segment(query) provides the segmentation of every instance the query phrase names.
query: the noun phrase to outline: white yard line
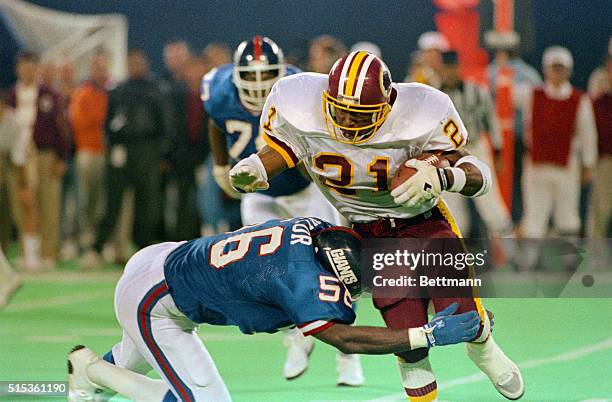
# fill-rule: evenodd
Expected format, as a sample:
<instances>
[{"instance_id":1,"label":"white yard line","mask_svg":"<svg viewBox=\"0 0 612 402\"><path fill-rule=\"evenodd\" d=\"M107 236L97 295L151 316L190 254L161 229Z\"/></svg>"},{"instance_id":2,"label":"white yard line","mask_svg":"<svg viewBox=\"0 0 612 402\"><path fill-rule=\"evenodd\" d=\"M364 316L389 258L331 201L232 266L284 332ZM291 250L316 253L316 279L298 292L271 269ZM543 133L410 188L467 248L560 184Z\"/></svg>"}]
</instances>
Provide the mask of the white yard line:
<instances>
[{"instance_id":1,"label":"white yard line","mask_svg":"<svg viewBox=\"0 0 612 402\"><path fill-rule=\"evenodd\" d=\"M37 343L57 343L61 344L70 343L76 343L80 338L76 335L31 335L24 338L24 344Z\"/></svg>"},{"instance_id":2,"label":"white yard line","mask_svg":"<svg viewBox=\"0 0 612 402\"><path fill-rule=\"evenodd\" d=\"M612 337L601 342L556 355L542 358L528 360L518 364L521 369L526 369L533 368L550 364L570 361L585 357L599 351L606 350L612 348ZM481 371L479 373L443 382L438 384L439 391L462 385L479 382L488 379ZM366 402L379 402L406 401L406 397L405 393L396 393L365 401Z\"/></svg>"},{"instance_id":3,"label":"white yard line","mask_svg":"<svg viewBox=\"0 0 612 402\"><path fill-rule=\"evenodd\" d=\"M20 273L21 277L25 283L32 282L59 283L63 284L70 283L98 283L102 281L105 282L116 283L123 271L115 270L113 271L93 271L89 272L81 271L55 271L37 274L25 273Z\"/></svg>"},{"instance_id":4,"label":"white yard line","mask_svg":"<svg viewBox=\"0 0 612 402\"><path fill-rule=\"evenodd\" d=\"M109 289L103 289L84 293L68 294L28 301L18 302L10 304L2 313L3 314L36 310L41 309L50 308L98 300L113 298L113 291Z\"/></svg>"},{"instance_id":5,"label":"white yard line","mask_svg":"<svg viewBox=\"0 0 612 402\"><path fill-rule=\"evenodd\" d=\"M64 337L110 337L120 339L121 335L121 329L118 325L117 327L102 327L98 328L92 327L75 330L66 329L65 331L57 331L53 334L29 335L24 339L27 341L40 342L44 342L44 339L60 339ZM215 342L263 342L278 343L278 338L267 334L256 334L248 336L240 333L208 333L205 329L197 331L204 343ZM0 338L9 336L22 337L27 330L17 328L0 327Z\"/></svg>"}]
</instances>

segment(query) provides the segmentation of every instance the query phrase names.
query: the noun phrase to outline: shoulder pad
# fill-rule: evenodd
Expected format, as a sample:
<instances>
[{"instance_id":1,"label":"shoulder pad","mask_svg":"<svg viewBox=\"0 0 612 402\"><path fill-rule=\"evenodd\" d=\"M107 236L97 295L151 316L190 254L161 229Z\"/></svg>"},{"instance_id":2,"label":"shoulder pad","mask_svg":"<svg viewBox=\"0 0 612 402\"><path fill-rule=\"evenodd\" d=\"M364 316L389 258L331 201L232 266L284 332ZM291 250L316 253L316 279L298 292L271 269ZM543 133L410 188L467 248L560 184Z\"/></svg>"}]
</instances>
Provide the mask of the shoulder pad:
<instances>
[{"instance_id":1,"label":"shoulder pad","mask_svg":"<svg viewBox=\"0 0 612 402\"><path fill-rule=\"evenodd\" d=\"M219 110L224 108L225 104L233 89L232 77L233 65L231 64L226 64L212 70L204 76L202 82L201 95L206 111L211 117L215 118Z\"/></svg>"},{"instance_id":2,"label":"shoulder pad","mask_svg":"<svg viewBox=\"0 0 612 402\"><path fill-rule=\"evenodd\" d=\"M271 102L276 109L279 116L294 127L302 131L307 131L319 129L324 119L322 109L322 95L327 86L327 76L323 74L313 73L299 73L282 78L278 81L273 88L271 95Z\"/></svg>"},{"instance_id":3,"label":"shoulder pad","mask_svg":"<svg viewBox=\"0 0 612 402\"><path fill-rule=\"evenodd\" d=\"M446 114L451 102L449 97L444 93L428 85L417 83L397 83L393 85L397 92L397 96L392 108L397 108L398 112L395 116L389 115L389 118L393 118L393 126L399 125L408 132L419 132L422 130L427 130L437 125Z\"/></svg>"}]
</instances>

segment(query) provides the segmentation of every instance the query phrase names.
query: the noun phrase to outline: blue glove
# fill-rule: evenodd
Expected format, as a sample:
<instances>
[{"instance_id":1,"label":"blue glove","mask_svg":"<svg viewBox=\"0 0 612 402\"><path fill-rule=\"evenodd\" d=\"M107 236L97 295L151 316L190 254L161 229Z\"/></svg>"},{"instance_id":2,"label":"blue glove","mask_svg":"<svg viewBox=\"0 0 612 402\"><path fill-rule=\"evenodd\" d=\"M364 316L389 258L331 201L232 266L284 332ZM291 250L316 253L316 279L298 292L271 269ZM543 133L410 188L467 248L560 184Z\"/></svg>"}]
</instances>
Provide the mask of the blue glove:
<instances>
[{"instance_id":1,"label":"blue glove","mask_svg":"<svg viewBox=\"0 0 612 402\"><path fill-rule=\"evenodd\" d=\"M457 310L459 305L455 302L440 312L435 315L431 322L422 327L427 336L429 347L453 344L470 341L476 337L480 324L480 319L476 311L472 311L462 314L452 315Z\"/></svg>"}]
</instances>

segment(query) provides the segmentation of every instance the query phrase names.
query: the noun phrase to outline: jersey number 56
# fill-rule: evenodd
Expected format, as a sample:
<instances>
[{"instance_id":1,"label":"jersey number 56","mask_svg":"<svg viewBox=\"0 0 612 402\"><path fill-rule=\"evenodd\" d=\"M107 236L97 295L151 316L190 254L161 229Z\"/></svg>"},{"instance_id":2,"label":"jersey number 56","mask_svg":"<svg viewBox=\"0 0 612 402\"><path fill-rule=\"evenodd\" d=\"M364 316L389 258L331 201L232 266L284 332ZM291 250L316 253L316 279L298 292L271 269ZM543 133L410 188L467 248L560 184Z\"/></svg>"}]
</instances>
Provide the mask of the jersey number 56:
<instances>
[{"instance_id":1,"label":"jersey number 56","mask_svg":"<svg viewBox=\"0 0 612 402\"><path fill-rule=\"evenodd\" d=\"M257 252L259 256L275 253L282 243L283 227L277 226L268 228L250 232L244 232L228 238L218 241L211 246L209 256L209 261L210 265L217 269L221 269L227 265L236 261L243 259L249 251L253 240L257 238L268 238L267 240L259 244Z\"/></svg>"}]
</instances>

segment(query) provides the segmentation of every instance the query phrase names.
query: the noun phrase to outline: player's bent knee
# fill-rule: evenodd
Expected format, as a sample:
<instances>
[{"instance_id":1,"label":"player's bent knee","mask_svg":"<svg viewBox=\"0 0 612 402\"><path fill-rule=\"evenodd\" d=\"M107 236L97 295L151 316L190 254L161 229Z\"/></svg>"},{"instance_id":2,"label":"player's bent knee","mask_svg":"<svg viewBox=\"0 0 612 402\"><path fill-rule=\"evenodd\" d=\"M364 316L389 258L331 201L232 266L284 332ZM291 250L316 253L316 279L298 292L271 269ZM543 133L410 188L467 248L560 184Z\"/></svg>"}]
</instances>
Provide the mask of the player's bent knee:
<instances>
[{"instance_id":1,"label":"player's bent knee","mask_svg":"<svg viewBox=\"0 0 612 402\"><path fill-rule=\"evenodd\" d=\"M209 366L207 370L195 370L190 373L190 388L198 400L230 401L231 399L226 386L220 374L216 368Z\"/></svg>"},{"instance_id":2,"label":"player's bent knee","mask_svg":"<svg viewBox=\"0 0 612 402\"><path fill-rule=\"evenodd\" d=\"M215 369L214 373L199 372L199 369L197 373L192 373L191 380L193 388L205 389L203 388L209 389L215 387L219 383L224 383L219 373Z\"/></svg>"},{"instance_id":3,"label":"player's bent knee","mask_svg":"<svg viewBox=\"0 0 612 402\"><path fill-rule=\"evenodd\" d=\"M228 390L220 375L211 382L206 385L197 385L192 388L192 390L196 398L196 401L206 401L231 402L231 398Z\"/></svg>"},{"instance_id":4,"label":"player's bent knee","mask_svg":"<svg viewBox=\"0 0 612 402\"><path fill-rule=\"evenodd\" d=\"M421 348L413 350L395 354L400 358L400 362L402 361L408 363L414 363L418 362L429 356L428 355L429 349L427 348Z\"/></svg>"}]
</instances>

